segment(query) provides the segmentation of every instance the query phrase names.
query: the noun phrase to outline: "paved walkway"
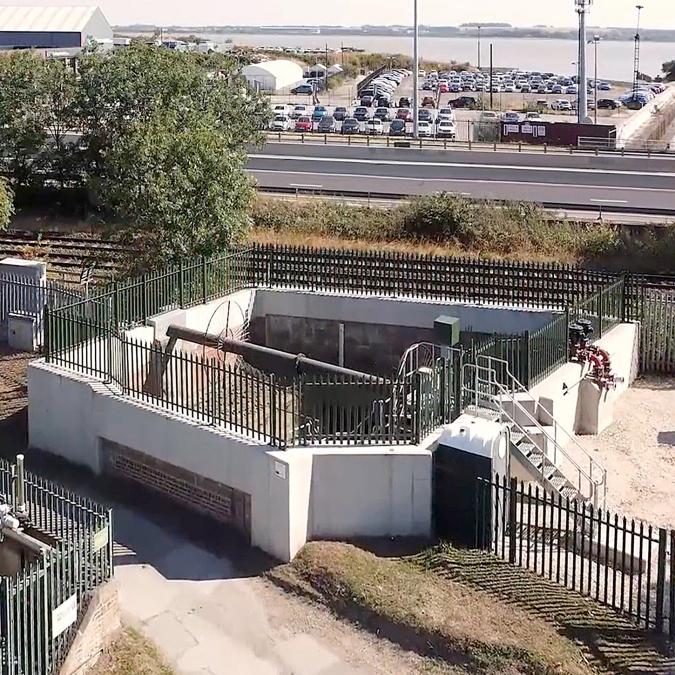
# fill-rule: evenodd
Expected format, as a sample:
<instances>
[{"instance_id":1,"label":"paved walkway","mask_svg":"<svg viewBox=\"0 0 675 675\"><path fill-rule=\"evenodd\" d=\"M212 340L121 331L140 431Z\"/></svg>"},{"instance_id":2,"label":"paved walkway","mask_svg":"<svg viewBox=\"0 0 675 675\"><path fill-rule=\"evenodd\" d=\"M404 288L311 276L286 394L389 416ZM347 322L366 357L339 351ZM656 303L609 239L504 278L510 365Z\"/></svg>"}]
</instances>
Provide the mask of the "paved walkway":
<instances>
[{"instance_id":1,"label":"paved walkway","mask_svg":"<svg viewBox=\"0 0 675 675\"><path fill-rule=\"evenodd\" d=\"M284 673L299 675L353 675L375 672L352 667L322 639L305 632L290 634L271 621L272 601L283 602L284 598L258 578L248 576L259 562L254 553L238 570L230 560L187 540L178 533L161 527L127 508L115 508L115 533L116 545L116 576L120 582L120 601L124 621L138 627L154 642L177 672L186 675L274 675Z\"/></svg>"}]
</instances>

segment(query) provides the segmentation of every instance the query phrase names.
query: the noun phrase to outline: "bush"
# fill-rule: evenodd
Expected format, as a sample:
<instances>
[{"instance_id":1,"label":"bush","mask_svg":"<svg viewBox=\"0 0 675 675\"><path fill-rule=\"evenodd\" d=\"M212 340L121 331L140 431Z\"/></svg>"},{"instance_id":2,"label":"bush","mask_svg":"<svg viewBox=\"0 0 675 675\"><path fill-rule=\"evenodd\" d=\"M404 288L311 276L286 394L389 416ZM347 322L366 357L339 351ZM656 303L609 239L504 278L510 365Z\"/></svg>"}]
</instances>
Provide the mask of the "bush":
<instances>
[{"instance_id":1,"label":"bush","mask_svg":"<svg viewBox=\"0 0 675 675\"><path fill-rule=\"evenodd\" d=\"M4 178L0 178L0 230L6 229L13 214L14 214L13 193L7 182Z\"/></svg>"}]
</instances>

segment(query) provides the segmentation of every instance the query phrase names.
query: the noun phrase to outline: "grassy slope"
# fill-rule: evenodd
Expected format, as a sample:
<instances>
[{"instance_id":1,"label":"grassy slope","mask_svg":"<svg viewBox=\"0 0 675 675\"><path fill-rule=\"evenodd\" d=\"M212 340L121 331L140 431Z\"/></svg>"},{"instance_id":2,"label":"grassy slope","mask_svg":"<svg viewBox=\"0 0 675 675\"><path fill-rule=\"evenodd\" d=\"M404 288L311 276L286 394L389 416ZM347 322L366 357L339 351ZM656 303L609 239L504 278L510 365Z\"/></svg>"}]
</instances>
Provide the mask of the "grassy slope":
<instances>
[{"instance_id":1,"label":"grassy slope","mask_svg":"<svg viewBox=\"0 0 675 675\"><path fill-rule=\"evenodd\" d=\"M173 675L174 671L165 664L154 646L135 630L127 627L103 654L94 668L87 675Z\"/></svg>"},{"instance_id":2,"label":"grassy slope","mask_svg":"<svg viewBox=\"0 0 675 675\"><path fill-rule=\"evenodd\" d=\"M379 557L348 544L316 542L307 545L292 563L274 569L269 574L272 581L290 590L310 597L330 607L337 613L367 627L378 634L435 660L435 666L447 672L551 674L555 673L584 674L593 672L574 643L562 636L548 623L537 617L498 601L468 585L445 579L408 560Z\"/></svg>"}]
</instances>

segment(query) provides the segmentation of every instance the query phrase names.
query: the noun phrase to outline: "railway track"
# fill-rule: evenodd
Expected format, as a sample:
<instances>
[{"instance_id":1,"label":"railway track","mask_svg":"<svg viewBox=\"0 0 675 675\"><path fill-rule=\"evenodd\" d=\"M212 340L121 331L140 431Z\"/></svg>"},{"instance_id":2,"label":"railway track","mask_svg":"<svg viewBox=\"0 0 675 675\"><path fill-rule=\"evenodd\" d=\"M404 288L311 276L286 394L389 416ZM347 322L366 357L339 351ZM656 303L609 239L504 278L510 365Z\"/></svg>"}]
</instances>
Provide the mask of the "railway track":
<instances>
[{"instance_id":1,"label":"railway track","mask_svg":"<svg viewBox=\"0 0 675 675\"><path fill-rule=\"evenodd\" d=\"M113 242L103 240L95 236L83 234L69 234L57 232L35 232L20 230L10 230L0 233L0 258L9 257L32 258L47 261L49 277L67 283L79 283L81 273L84 268L93 267L93 282L101 282L109 279L121 269L121 258L130 251L126 246Z\"/></svg>"}]
</instances>

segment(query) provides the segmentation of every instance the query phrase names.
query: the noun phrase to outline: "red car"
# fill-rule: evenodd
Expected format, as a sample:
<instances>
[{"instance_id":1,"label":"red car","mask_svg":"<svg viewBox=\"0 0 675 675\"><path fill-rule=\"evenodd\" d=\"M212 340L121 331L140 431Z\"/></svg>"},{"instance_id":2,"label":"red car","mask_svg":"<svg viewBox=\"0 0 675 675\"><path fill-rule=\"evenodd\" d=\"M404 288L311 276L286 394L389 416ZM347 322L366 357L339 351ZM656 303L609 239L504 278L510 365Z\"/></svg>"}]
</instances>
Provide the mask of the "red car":
<instances>
[{"instance_id":1,"label":"red car","mask_svg":"<svg viewBox=\"0 0 675 675\"><path fill-rule=\"evenodd\" d=\"M396 118L397 119L407 122L413 121L412 112L406 108L402 108L397 111Z\"/></svg>"},{"instance_id":2,"label":"red car","mask_svg":"<svg viewBox=\"0 0 675 675\"><path fill-rule=\"evenodd\" d=\"M295 126L295 132L311 132L313 129L311 118L306 116L302 116L296 121Z\"/></svg>"},{"instance_id":3,"label":"red car","mask_svg":"<svg viewBox=\"0 0 675 675\"><path fill-rule=\"evenodd\" d=\"M441 82L440 84L439 82L438 89L439 93L446 93L450 90L448 86L445 82Z\"/></svg>"}]
</instances>

